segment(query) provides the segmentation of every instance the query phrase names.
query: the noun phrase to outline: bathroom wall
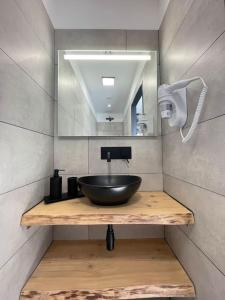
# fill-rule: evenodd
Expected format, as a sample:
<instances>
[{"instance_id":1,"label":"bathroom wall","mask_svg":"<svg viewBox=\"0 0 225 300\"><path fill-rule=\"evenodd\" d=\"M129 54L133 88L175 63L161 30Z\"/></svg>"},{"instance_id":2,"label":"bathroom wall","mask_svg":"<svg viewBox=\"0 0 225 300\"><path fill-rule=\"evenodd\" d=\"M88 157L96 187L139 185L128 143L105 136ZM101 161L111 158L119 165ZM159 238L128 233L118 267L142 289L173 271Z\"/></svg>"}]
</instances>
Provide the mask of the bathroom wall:
<instances>
[{"instance_id":1,"label":"bathroom wall","mask_svg":"<svg viewBox=\"0 0 225 300\"><path fill-rule=\"evenodd\" d=\"M0 12L0 154L1 158L0 167L0 234L1 238L0 245L0 299L14 300L19 299L19 293L25 282L38 263L52 239L52 230L47 227L43 228L37 227L27 228L20 225L21 217L24 212L39 202L48 190L48 178L53 168L53 117L54 113L53 88L53 54L54 32L41 1L37 0L2 0Z\"/></svg>"},{"instance_id":2,"label":"bathroom wall","mask_svg":"<svg viewBox=\"0 0 225 300\"><path fill-rule=\"evenodd\" d=\"M110 122L106 121L108 122L97 122L97 136L123 136L124 134L124 123L122 122Z\"/></svg>"},{"instance_id":3,"label":"bathroom wall","mask_svg":"<svg viewBox=\"0 0 225 300\"><path fill-rule=\"evenodd\" d=\"M162 191L162 161L161 136L157 137L139 138L126 137L116 138L93 137L89 138L61 138L57 137L57 118L56 120L54 147L54 164L55 168L65 169L64 176L64 189L66 189L66 178L73 175L80 176L90 174L106 174L108 171L106 162L100 160L100 146L132 146L133 158L128 165L123 161L112 161L112 172L118 174L136 174L141 176L143 180L141 190L152 191ZM158 50L158 31L146 31L104 30L55 30L55 41L56 59L57 57L57 50L91 49L132 50ZM86 239L105 238L105 226L81 226L77 227L62 226L54 227L54 239ZM159 237L163 236L163 227L159 226L120 226L116 228L116 237L122 237L126 238L133 237ZM56 64L55 69L58 69ZM57 58L55 62L57 65Z\"/></svg>"},{"instance_id":4,"label":"bathroom wall","mask_svg":"<svg viewBox=\"0 0 225 300\"><path fill-rule=\"evenodd\" d=\"M224 299L225 291L225 229L224 225L225 215L225 183L224 179L225 161L225 91L224 87L225 71L225 9L223 0L171 0L168 9L161 27L159 36L161 55L161 81L168 83L178 80L195 76L202 76L207 82L209 89L203 112L200 119L199 125L192 139L186 144L182 144L179 131L168 127L165 121L163 125L163 158L164 190L194 212L196 223L190 226L174 227L166 228L166 238L170 245L196 286L197 300L219 300ZM188 129L191 123L196 106L201 86L197 83L188 88Z\"/></svg>"},{"instance_id":5,"label":"bathroom wall","mask_svg":"<svg viewBox=\"0 0 225 300\"><path fill-rule=\"evenodd\" d=\"M59 58L60 64L58 80L58 93L60 101L58 107L58 117L60 121L59 123L58 132L59 136L65 136L82 135L87 136L96 135L96 118L90 107L90 106L82 89L79 82L76 77L74 70L71 65L69 61L64 60L64 55L62 52Z\"/></svg>"}]
</instances>

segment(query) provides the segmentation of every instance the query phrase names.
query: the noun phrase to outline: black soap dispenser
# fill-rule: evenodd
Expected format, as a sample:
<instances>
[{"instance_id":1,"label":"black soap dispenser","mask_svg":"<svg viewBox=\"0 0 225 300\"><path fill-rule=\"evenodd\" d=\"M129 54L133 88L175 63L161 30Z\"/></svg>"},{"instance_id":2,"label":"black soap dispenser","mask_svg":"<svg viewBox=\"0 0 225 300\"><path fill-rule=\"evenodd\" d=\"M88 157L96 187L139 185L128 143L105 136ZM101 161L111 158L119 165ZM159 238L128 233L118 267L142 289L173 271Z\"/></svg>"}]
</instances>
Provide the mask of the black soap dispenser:
<instances>
[{"instance_id":1,"label":"black soap dispenser","mask_svg":"<svg viewBox=\"0 0 225 300\"><path fill-rule=\"evenodd\" d=\"M65 171L63 170L56 169L55 168L53 177L50 178L50 199L53 200L60 200L62 197L62 178L63 177L59 176L59 171Z\"/></svg>"}]
</instances>

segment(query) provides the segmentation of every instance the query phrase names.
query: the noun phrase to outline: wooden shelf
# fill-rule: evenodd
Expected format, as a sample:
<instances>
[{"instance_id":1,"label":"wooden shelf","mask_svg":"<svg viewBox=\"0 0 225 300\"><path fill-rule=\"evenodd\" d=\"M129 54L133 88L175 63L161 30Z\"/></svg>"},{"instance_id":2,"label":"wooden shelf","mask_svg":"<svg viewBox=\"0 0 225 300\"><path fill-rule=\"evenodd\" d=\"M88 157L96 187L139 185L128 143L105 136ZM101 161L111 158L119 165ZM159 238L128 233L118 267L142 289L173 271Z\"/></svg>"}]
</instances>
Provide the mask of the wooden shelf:
<instances>
[{"instance_id":1,"label":"wooden shelf","mask_svg":"<svg viewBox=\"0 0 225 300\"><path fill-rule=\"evenodd\" d=\"M105 241L54 241L47 252L39 265L26 284L21 293L21 300L30 299L36 300L45 299L74 299L78 300L93 299L134 299L158 297L195 297L194 286L172 253L165 241L161 239L147 239L145 240L117 240L115 251L109 252L105 249Z\"/></svg>"},{"instance_id":2,"label":"wooden shelf","mask_svg":"<svg viewBox=\"0 0 225 300\"><path fill-rule=\"evenodd\" d=\"M194 218L192 212L187 209L178 202L163 192L138 192L133 197L128 204L118 206L110 207L97 206L93 204L86 198L82 198L55 203L46 205L42 202L27 212L23 215L21 223L26 226L37 225L85 225L108 224L156 224L169 225L194 224Z\"/></svg>"}]
</instances>

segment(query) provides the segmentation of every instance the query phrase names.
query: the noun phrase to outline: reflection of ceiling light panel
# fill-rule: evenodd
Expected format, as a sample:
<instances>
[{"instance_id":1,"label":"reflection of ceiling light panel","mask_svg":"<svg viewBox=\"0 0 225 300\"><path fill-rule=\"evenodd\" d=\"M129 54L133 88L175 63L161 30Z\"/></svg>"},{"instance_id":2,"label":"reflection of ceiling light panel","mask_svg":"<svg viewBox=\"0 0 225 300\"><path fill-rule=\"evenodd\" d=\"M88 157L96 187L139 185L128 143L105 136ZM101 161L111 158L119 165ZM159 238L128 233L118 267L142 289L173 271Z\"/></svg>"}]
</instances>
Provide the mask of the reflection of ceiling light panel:
<instances>
[{"instance_id":1,"label":"reflection of ceiling light panel","mask_svg":"<svg viewBox=\"0 0 225 300\"><path fill-rule=\"evenodd\" d=\"M65 54L64 57L65 60L105 60L124 61L146 61L151 60L151 55L147 54L98 54Z\"/></svg>"},{"instance_id":2,"label":"reflection of ceiling light panel","mask_svg":"<svg viewBox=\"0 0 225 300\"><path fill-rule=\"evenodd\" d=\"M107 107L110 108L111 108L111 104L108 104Z\"/></svg>"},{"instance_id":3,"label":"reflection of ceiling light panel","mask_svg":"<svg viewBox=\"0 0 225 300\"><path fill-rule=\"evenodd\" d=\"M103 86L114 86L115 80L115 78L113 77L102 77L102 82Z\"/></svg>"}]
</instances>

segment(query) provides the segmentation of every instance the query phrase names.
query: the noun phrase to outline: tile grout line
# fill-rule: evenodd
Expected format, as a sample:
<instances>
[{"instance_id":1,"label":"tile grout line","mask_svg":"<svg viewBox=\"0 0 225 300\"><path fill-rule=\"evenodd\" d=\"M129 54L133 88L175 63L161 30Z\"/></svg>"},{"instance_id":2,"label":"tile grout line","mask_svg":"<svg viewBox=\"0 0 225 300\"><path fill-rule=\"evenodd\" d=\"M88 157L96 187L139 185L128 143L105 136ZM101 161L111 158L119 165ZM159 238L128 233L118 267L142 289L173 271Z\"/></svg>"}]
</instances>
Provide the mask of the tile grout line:
<instances>
[{"instance_id":1,"label":"tile grout line","mask_svg":"<svg viewBox=\"0 0 225 300\"><path fill-rule=\"evenodd\" d=\"M166 52L162 55L164 56L166 55L172 46L173 43L175 39L183 24L194 2L193 0L192 1L192 3L186 12L181 22L173 36L172 40L171 41L167 48ZM166 12L164 16L164 17L161 23L159 30L159 34L160 34L160 30L161 26L163 23L164 19L166 15ZM168 11L168 8L167 9Z\"/></svg>"},{"instance_id":2,"label":"tile grout line","mask_svg":"<svg viewBox=\"0 0 225 300\"><path fill-rule=\"evenodd\" d=\"M11 123L4 121L0 120L0 123L11 126L15 127L28 131L38 134L39 134L50 137L50 138L54 138L54 135L50 135L43 132L38 131L31 129L21 126L20 126L16 124Z\"/></svg>"},{"instance_id":3,"label":"tile grout line","mask_svg":"<svg viewBox=\"0 0 225 300\"><path fill-rule=\"evenodd\" d=\"M225 276L225 273L221 270L219 268L211 259L196 243L180 228L178 226L178 230L180 230L191 243L205 256L218 271L224 276Z\"/></svg>"},{"instance_id":4,"label":"tile grout line","mask_svg":"<svg viewBox=\"0 0 225 300\"><path fill-rule=\"evenodd\" d=\"M212 121L216 119L221 118L225 116L225 113L224 113L222 114L221 114L217 116L209 118L205 120L203 120L199 122L198 121L198 125L199 125ZM180 131L176 129L172 131L161 135L163 136L161 137L165 137L169 135L170 135L174 134ZM183 128L184 130L190 128L191 125L189 125Z\"/></svg>"},{"instance_id":5,"label":"tile grout line","mask_svg":"<svg viewBox=\"0 0 225 300\"><path fill-rule=\"evenodd\" d=\"M0 197L6 194L13 192L17 190L33 184L36 183L37 183L44 180L49 178L51 176L49 175L47 176L42 178L26 184L15 188L11 190L1 193L0 192Z\"/></svg>"},{"instance_id":6,"label":"tile grout line","mask_svg":"<svg viewBox=\"0 0 225 300\"><path fill-rule=\"evenodd\" d=\"M198 185L185 180L181 178L179 178L175 176L169 174L165 172L165 173L162 174L165 175L169 177L175 178L175 179L191 185L199 188L203 190L206 190L207 191L223 197L225 197L225 195L218 193L212 190L208 189L204 187L202 187Z\"/></svg>"},{"instance_id":7,"label":"tile grout line","mask_svg":"<svg viewBox=\"0 0 225 300\"><path fill-rule=\"evenodd\" d=\"M1 48L0 49L11 61L15 63L16 66L30 78L30 80L32 80L46 95L50 98L49 101L54 101L54 97L49 94L50 93L46 91L26 70L10 56Z\"/></svg>"},{"instance_id":8,"label":"tile grout line","mask_svg":"<svg viewBox=\"0 0 225 300\"><path fill-rule=\"evenodd\" d=\"M189 237L187 233L180 228L178 226L178 228L188 239L189 240L194 244L197 249L207 258L220 273L224 276L225 276L225 272L224 274L222 270L220 270L216 263L214 263L212 259L205 253L203 249L199 246ZM165 175L169 177L175 178L175 179L186 183L194 186L199 188L216 194L220 196L224 197L224 195L219 194L215 192L209 190L193 184L178 178L165 173L164 175ZM184 205L183 203L178 200L177 201L183 205ZM173 195L170 196L174 197Z\"/></svg>"},{"instance_id":9,"label":"tile grout line","mask_svg":"<svg viewBox=\"0 0 225 300\"><path fill-rule=\"evenodd\" d=\"M181 80L197 63L203 56L207 54L207 53L214 45L217 41L219 39L225 34L225 30L217 37L216 38L200 55L184 72L185 73L181 74L177 80Z\"/></svg>"},{"instance_id":10,"label":"tile grout line","mask_svg":"<svg viewBox=\"0 0 225 300\"><path fill-rule=\"evenodd\" d=\"M18 248L17 249L14 253L14 254L11 255L0 267L0 271L4 268L13 257L24 247L26 243L30 241L34 236L35 235L44 227L39 226L39 227L25 242Z\"/></svg>"},{"instance_id":11,"label":"tile grout line","mask_svg":"<svg viewBox=\"0 0 225 300\"><path fill-rule=\"evenodd\" d=\"M188 68L179 78L181 79L198 61L216 42L225 32L225 30L223 30L223 32L216 37L216 38L203 52ZM172 46L173 43L184 22L191 8L194 4L194 1L192 1L192 3L189 8L182 21L181 24L175 34L174 37L166 51L163 55L164 58Z\"/></svg>"},{"instance_id":12,"label":"tile grout line","mask_svg":"<svg viewBox=\"0 0 225 300\"><path fill-rule=\"evenodd\" d=\"M196 289L195 285L186 269L186 268L179 258L178 257L178 256L175 252L171 245L170 245L169 241L166 237L166 234L165 236L165 241L167 244L169 248L173 254L184 270L189 279L192 283L194 287L195 292L196 290ZM175 228L176 230L176 225Z\"/></svg>"},{"instance_id":13,"label":"tile grout line","mask_svg":"<svg viewBox=\"0 0 225 300\"><path fill-rule=\"evenodd\" d=\"M184 77L191 69L192 68L193 68L200 59L214 46L217 41L217 40L221 38L221 36L225 34L225 29L210 45L206 50L201 53L203 54L200 54L200 55L187 69L181 76L179 76L180 79Z\"/></svg>"},{"instance_id":14,"label":"tile grout line","mask_svg":"<svg viewBox=\"0 0 225 300\"><path fill-rule=\"evenodd\" d=\"M35 28L31 22L30 24L30 22L20 5L19 6L18 0L14 0L15 3L18 8L22 14L24 18L25 21L29 27L31 27L33 33L39 41L41 44L41 45L49 58L51 59L49 60L53 60L53 54L51 55L49 55L48 50L46 47L44 42L40 39L39 35L36 31ZM50 26L49 27L51 26L50 19L48 16L48 15L45 17L48 17L48 22ZM52 29L54 30L54 28L52 25ZM44 9L46 8L41 8ZM47 10L46 13L47 14Z\"/></svg>"}]
</instances>

